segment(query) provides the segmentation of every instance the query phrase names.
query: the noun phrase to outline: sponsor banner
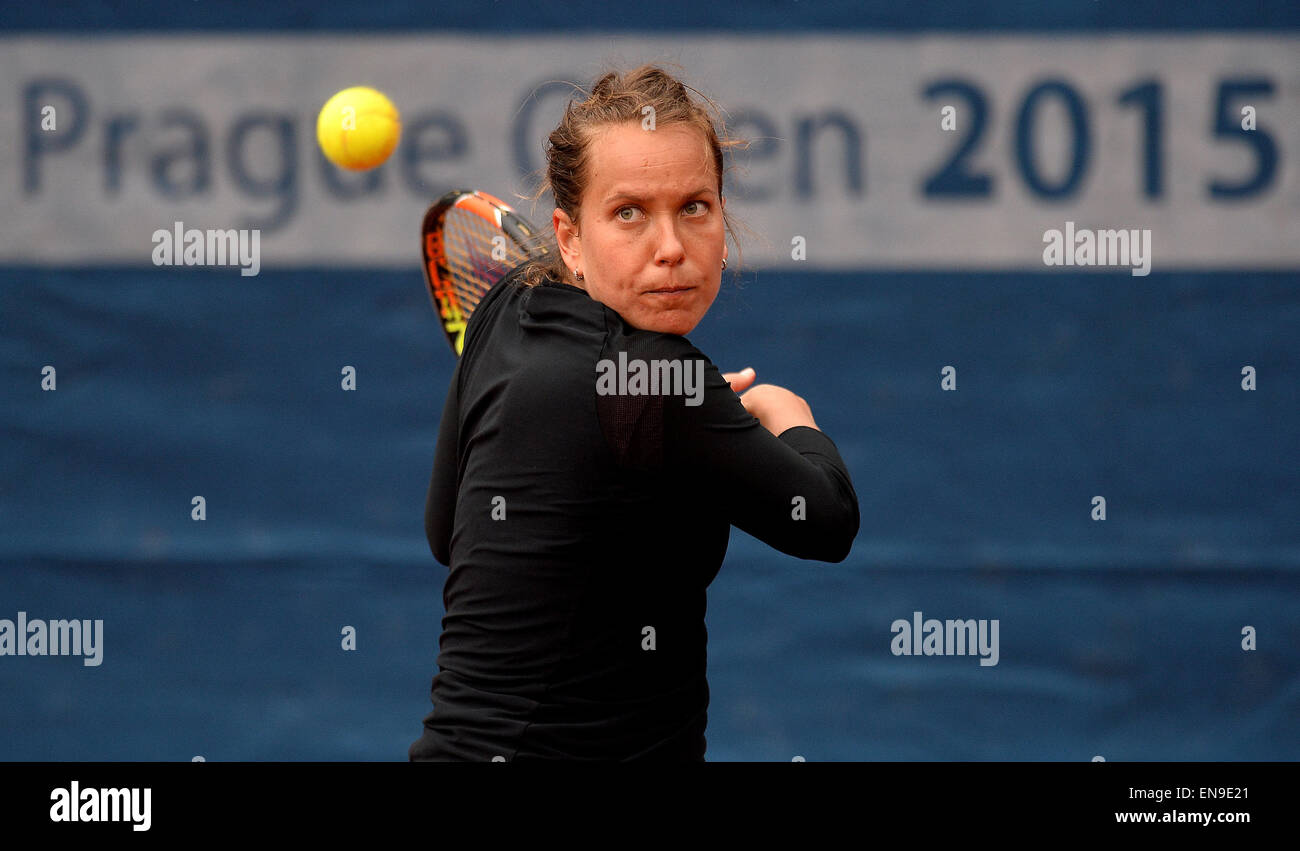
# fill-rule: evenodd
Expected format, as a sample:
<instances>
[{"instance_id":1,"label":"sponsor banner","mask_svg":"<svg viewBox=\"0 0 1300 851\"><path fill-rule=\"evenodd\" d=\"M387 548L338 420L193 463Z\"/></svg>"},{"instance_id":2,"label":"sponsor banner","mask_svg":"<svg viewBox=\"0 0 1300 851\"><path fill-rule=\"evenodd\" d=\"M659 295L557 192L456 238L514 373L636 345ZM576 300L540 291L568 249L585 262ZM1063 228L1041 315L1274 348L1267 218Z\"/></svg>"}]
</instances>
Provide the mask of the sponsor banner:
<instances>
[{"instance_id":1,"label":"sponsor banner","mask_svg":"<svg viewBox=\"0 0 1300 851\"><path fill-rule=\"evenodd\" d=\"M13 126L0 136L0 264L154 263L154 233L178 228L258 234L261 268L311 265L393 267L416 266L419 223L424 207L449 188L480 187L509 201L538 224L548 226L551 206L517 199L535 188L545 141L577 84L587 85L606 64L676 63L684 79L720 103L734 133L752 141L727 174L728 209L746 226L739 233L745 266L824 268L1042 268L1063 265L1132 266L1142 274L1175 268L1290 268L1299 265L1300 36L1199 34L856 36L797 35L365 36L203 36L19 37L0 39L0 103ZM385 165L369 173L346 173L325 162L315 143L317 110L336 90L366 84L387 93L402 112L402 143ZM1143 249L1140 258L1118 251L1121 230ZM1094 236L1093 246L1062 242L1067 234Z\"/></svg>"}]
</instances>

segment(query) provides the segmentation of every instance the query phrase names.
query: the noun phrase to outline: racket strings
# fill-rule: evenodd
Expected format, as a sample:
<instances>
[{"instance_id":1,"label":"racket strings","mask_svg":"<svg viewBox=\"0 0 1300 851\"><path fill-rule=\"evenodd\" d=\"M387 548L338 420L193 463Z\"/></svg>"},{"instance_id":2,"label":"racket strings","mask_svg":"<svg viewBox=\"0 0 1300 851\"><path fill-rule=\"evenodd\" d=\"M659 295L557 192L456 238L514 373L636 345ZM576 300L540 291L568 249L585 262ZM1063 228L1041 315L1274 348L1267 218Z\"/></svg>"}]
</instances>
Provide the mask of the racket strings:
<instances>
[{"instance_id":1,"label":"racket strings","mask_svg":"<svg viewBox=\"0 0 1300 851\"><path fill-rule=\"evenodd\" d=\"M445 259L455 296L466 313L472 312L483 295L512 268L528 258L528 254L510 237L494 225L475 213L454 208L446 213L443 230ZM504 251L504 259L497 260L493 253L500 257Z\"/></svg>"}]
</instances>

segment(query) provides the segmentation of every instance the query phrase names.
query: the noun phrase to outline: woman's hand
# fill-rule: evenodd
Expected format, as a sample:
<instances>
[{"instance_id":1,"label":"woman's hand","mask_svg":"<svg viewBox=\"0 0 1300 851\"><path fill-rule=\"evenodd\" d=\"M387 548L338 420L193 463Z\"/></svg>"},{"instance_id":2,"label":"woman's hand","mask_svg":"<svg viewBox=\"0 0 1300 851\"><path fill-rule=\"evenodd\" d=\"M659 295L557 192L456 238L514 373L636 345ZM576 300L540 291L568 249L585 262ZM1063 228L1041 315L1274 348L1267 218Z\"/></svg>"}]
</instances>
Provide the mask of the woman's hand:
<instances>
[{"instance_id":1,"label":"woman's hand","mask_svg":"<svg viewBox=\"0 0 1300 851\"><path fill-rule=\"evenodd\" d=\"M732 388L737 394L741 393L752 384L756 377L756 373L752 367L748 367L739 372L724 373L723 378L730 382Z\"/></svg>"},{"instance_id":2,"label":"woman's hand","mask_svg":"<svg viewBox=\"0 0 1300 851\"><path fill-rule=\"evenodd\" d=\"M723 374L724 379L729 381L733 390L739 394L741 402L749 413L774 435L780 435L783 431L796 426L805 426L818 429L809 406L805 400L786 388L770 384L752 385L757 375L751 367L740 372Z\"/></svg>"}]
</instances>

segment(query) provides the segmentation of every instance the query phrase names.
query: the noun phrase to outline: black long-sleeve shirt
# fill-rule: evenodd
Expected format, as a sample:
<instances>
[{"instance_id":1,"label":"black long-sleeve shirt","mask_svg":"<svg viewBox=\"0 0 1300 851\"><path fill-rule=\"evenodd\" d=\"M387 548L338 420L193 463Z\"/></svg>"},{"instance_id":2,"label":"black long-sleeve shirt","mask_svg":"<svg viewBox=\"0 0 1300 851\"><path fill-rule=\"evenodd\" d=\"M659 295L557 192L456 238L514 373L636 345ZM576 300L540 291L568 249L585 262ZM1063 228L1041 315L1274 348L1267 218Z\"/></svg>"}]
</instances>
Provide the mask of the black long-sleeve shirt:
<instances>
[{"instance_id":1,"label":"black long-sleeve shirt","mask_svg":"<svg viewBox=\"0 0 1300 851\"><path fill-rule=\"evenodd\" d=\"M409 748L411 760L634 759L703 760L709 695L706 677L706 589L721 567L732 525L799 559L840 562L847 556L859 526L858 502L847 470L832 440L813 427L793 427L775 437L748 412L715 366L683 337L637 329L577 287L551 280L532 288L519 285L517 268L485 295L468 325L463 353L452 378L440 426L425 514L426 533L434 557L451 568L444 587L445 616L424 735ZM663 360L703 373L702 402L686 384L664 383L657 395L597 389L600 371L620 362Z\"/></svg>"}]
</instances>

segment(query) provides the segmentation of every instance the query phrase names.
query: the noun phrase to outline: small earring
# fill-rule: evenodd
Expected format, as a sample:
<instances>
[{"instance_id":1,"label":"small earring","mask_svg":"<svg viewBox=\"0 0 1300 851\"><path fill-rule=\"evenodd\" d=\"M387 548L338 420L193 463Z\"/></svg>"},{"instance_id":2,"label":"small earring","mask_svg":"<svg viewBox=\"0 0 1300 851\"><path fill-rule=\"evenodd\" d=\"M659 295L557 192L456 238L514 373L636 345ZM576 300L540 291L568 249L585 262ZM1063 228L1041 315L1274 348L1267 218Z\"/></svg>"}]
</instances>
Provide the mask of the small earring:
<instances>
[{"instance_id":1,"label":"small earring","mask_svg":"<svg viewBox=\"0 0 1300 851\"><path fill-rule=\"evenodd\" d=\"M727 267L727 259L724 257L722 260L722 268L724 271Z\"/></svg>"},{"instance_id":2,"label":"small earring","mask_svg":"<svg viewBox=\"0 0 1300 851\"><path fill-rule=\"evenodd\" d=\"M577 281L583 281L585 276L579 271L574 271L574 275Z\"/></svg>"}]
</instances>

